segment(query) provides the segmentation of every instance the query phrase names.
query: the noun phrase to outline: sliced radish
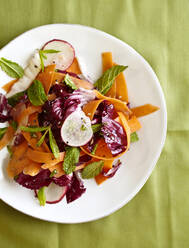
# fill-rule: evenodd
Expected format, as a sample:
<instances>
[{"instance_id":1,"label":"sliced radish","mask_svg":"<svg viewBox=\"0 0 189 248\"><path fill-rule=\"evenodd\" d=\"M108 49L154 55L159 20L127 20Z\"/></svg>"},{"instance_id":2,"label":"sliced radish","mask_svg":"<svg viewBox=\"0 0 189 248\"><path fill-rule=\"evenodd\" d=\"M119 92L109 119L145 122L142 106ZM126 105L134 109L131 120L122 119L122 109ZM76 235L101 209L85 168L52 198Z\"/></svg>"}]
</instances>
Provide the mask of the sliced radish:
<instances>
[{"instance_id":1,"label":"sliced radish","mask_svg":"<svg viewBox=\"0 0 189 248\"><path fill-rule=\"evenodd\" d=\"M49 204L55 204L61 201L64 197L65 196L68 189L68 186L61 187L57 185L52 182L45 190L46 199L46 203ZM35 191L34 189L35 197L37 197L38 193L36 189Z\"/></svg>"},{"instance_id":2,"label":"sliced radish","mask_svg":"<svg viewBox=\"0 0 189 248\"><path fill-rule=\"evenodd\" d=\"M68 116L64 122L62 127L61 130L61 136L63 140L66 144L70 146L77 147L82 146L89 142L92 137L93 133L91 126L91 122L90 120L81 109L77 109L77 110Z\"/></svg>"},{"instance_id":3,"label":"sliced radish","mask_svg":"<svg viewBox=\"0 0 189 248\"><path fill-rule=\"evenodd\" d=\"M10 97L16 94L17 93L24 91L30 86L32 82L36 77L40 71L41 69L41 64L40 60L39 53L40 52L36 51L35 52L30 59L27 66L24 70L24 74L17 82L17 83L12 86L11 90L7 93L6 97Z\"/></svg>"},{"instance_id":4,"label":"sliced radish","mask_svg":"<svg viewBox=\"0 0 189 248\"><path fill-rule=\"evenodd\" d=\"M49 204L55 204L61 201L64 197L65 196L68 189L68 186L61 187L56 185L57 184L51 183L48 187L46 191L46 203Z\"/></svg>"},{"instance_id":5,"label":"sliced radish","mask_svg":"<svg viewBox=\"0 0 189 248\"><path fill-rule=\"evenodd\" d=\"M49 53L45 54L47 57L48 58L44 60L44 65L47 66L51 64L56 64L56 69L63 70L65 70L70 67L73 62L75 56L75 52L74 49L71 44L63 40L56 39L52 39L54 40L49 41L44 45L42 49L45 50L52 50L50 49L56 50L61 52L55 53Z\"/></svg>"}]
</instances>

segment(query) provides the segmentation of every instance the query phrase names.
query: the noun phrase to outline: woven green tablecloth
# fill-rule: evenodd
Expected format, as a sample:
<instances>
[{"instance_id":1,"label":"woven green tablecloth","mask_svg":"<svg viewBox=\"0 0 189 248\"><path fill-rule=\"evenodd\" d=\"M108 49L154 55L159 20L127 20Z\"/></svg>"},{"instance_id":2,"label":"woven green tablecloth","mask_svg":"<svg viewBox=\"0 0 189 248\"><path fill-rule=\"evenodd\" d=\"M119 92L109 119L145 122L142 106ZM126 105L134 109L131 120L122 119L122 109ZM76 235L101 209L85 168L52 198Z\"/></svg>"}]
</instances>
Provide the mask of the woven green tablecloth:
<instances>
[{"instance_id":1,"label":"woven green tablecloth","mask_svg":"<svg viewBox=\"0 0 189 248\"><path fill-rule=\"evenodd\" d=\"M89 247L93 248L139 248L189 248L189 154L188 150L189 132L189 24L189 0L183 0L74 0L0 0L0 48L7 44L10 40L27 30L40 25L51 23L76 23L91 26L102 30L116 36L133 47L151 64L159 79L166 97L168 113L168 131L165 146L157 165L149 180L135 198L120 210L108 217L90 223L69 225L50 223L29 217L17 211L0 201L0 247L4 248L9 247L24 248L28 247L45 248Z\"/></svg>"}]
</instances>

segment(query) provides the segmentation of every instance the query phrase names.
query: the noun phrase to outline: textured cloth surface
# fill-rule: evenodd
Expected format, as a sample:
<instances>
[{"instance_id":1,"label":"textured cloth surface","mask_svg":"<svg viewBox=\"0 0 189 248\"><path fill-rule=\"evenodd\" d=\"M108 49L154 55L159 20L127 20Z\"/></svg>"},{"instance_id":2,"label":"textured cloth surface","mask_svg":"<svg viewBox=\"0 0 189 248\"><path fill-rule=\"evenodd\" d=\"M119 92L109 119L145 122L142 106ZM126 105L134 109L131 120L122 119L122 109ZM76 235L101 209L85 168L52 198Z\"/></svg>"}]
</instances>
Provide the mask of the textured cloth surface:
<instances>
[{"instance_id":1,"label":"textured cloth surface","mask_svg":"<svg viewBox=\"0 0 189 248\"><path fill-rule=\"evenodd\" d=\"M76 23L91 26L109 33L121 39L137 50L151 65L158 77L166 97L168 114L168 131L165 146L157 165L149 180L135 198L120 210L109 216L100 220L89 223L69 225L50 223L32 218L17 211L0 201L0 247L19 248L31 247L44 248L72 247L109 248L122 247L135 248L189 248L189 242L189 154L188 150L189 132L189 99L188 95L189 89L189 26L188 22L189 10L189 0L183 0L73 0L0 0L0 48L7 44L10 40L27 30L37 26L52 23Z\"/></svg>"}]
</instances>

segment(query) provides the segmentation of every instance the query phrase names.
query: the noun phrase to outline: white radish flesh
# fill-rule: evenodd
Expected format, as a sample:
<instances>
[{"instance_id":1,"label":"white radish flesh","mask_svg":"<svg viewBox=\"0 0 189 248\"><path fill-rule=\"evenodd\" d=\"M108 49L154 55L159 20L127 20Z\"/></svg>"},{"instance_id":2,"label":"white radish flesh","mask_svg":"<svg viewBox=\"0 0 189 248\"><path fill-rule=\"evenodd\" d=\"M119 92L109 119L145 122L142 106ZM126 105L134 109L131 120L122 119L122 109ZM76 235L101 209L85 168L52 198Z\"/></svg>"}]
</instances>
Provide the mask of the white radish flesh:
<instances>
[{"instance_id":1,"label":"white radish flesh","mask_svg":"<svg viewBox=\"0 0 189 248\"><path fill-rule=\"evenodd\" d=\"M62 127L61 130L61 136L63 140L66 144L70 146L77 147L82 146L89 142L92 137L93 133L91 126L91 122L90 120L85 114L82 110L78 109L77 110L68 116L64 122Z\"/></svg>"},{"instance_id":2,"label":"white radish flesh","mask_svg":"<svg viewBox=\"0 0 189 248\"><path fill-rule=\"evenodd\" d=\"M51 64L56 64L56 69L63 70L65 70L70 67L73 62L75 56L75 52L73 47L67 42L63 40L59 40L55 39L48 42L44 45L43 50L53 50L60 51L57 53L46 53L47 59L44 60L44 65L47 66Z\"/></svg>"},{"instance_id":3,"label":"white radish flesh","mask_svg":"<svg viewBox=\"0 0 189 248\"><path fill-rule=\"evenodd\" d=\"M30 86L32 82L36 77L40 71L41 69L41 64L39 55L38 51L36 51L29 61L29 63L27 67L25 68L23 77L18 80L12 87L9 93L7 93L6 97L10 97L20 92L24 91Z\"/></svg>"},{"instance_id":4,"label":"white radish flesh","mask_svg":"<svg viewBox=\"0 0 189 248\"><path fill-rule=\"evenodd\" d=\"M67 191L67 186L63 187L61 187L53 183L52 183L46 188L45 192L46 198L46 203L50 204L54 204L60 202L63 198L65 195Z\"/></svg>"}]
</instances>

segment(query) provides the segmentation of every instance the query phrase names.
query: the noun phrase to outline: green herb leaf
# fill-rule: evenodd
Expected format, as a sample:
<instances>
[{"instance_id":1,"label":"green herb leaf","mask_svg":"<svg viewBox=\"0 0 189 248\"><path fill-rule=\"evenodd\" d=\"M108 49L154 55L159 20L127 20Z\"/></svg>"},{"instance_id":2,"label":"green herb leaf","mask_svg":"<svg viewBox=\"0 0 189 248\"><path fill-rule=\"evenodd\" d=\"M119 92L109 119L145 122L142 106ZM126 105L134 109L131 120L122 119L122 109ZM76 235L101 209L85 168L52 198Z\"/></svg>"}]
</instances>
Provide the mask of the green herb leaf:
<instances>
[{"instance_id":1,"label":"green herb leaf","mask_svg":"<svg viewBox=\"0 0 189 248\"><path fill-rule=\"evenodd\" d=\"M1 140L6 132L7 128L7 127L3 128L0 128L0 138Z\"/></svg>"},{"instance_id":2,"label":"green herb leaf","mask_svg":"<svg viewBox=\"0 0 189 248\"><path fill-rule=\"evenodd\" d=\"M81 173L83 179L88 179L93 178L98 175L99 175L102 170L102 169L104 165L104 161L100 160L102 161L94 162L89 164L83 169L82 174Z\"/></svg>"},{"instance_id":3,"label":"green herb leaf","mask_svg":"<svg viewBox=\"0 0 189 248\"><path fill-rule=\"evenodd\" d=\"M80 151L80 149L76 147L68 147L67 145L66 150L66 152L63 164L63 170L64 170L66 174L68 174L72 173L75 169L76 165L79 161Z\"/></svg>"},{"instance_id":4,"label":"green herb leaf","mask_svg":"<svg viewBox=\"0 0 189 248\"><path fill-rule=\"evenodd\" d=\"M72 89L74 90L78 89L78 88L72 80L68 74L67 73L64 79L64 83Z\"/></svg>"},{"instance_id":5,"label":"green herb leaf","mask_svg":"<svg viewBox=\"0 0 189 248\"><path fill-rule=\"evenodd\" d=\"M60 51L52 49L48 49L46 50L41 50L43 54L46 53L44 54L55 53L59 53Z\"/></svg>"},{"instance_id":6,"label":"green herb leaf","mask_svg":"<svg viewBox=\"0 0 189 248\"><path fill-rule=\"evenodd\" d=\"M12 120L10 123L10 124L13 128L15 131L16 131L18 127L18 123L16 121Z\"/></svg>"},{"instance_id":7,"label":"green herb leaf","mask_svg":"<svg viewBox=\"0 0 189 248\"><path fill-rule=\"evenodd\" d=\"M0 57L0 66L3 71L9 76L13 78L19 78L23 76L24 72L23 68L19 65L16 63L6 59L2 57L1 59Z\"/></svg>"},{"instance_id":8,"label":"green herb leaf","mask_svg":"<svg viewBox=\"0 0 189 248\"><path fill-rule=\"evenodd\" d=\"M101 130L102 124L95 124L91 126L93 131L93 133L99 132Z\"/></svg>"},{"instance_id":9,"label":"green herb leaf","mask_svg":"<svg viewBox=\"0 0 189 248\"><path fill-rule=\"evenodd\" d=\"M41 206L45 206L46 201L45 190L46 187L45 186L39 189L37 194L40 205Z\"/></svg>"},{"instance_id":10,"label":"green herb leaf","mask_svg":"<svg viewBox=\"0 0 189 248\"><path fill-rule=\"evenodd\" d=\"M139 138L136 132L135 132L133 133L132 133L130 137L130 141L131 143L136 142L140 139Z\"/></svg>"},{"instance_id":11,"label":"green herb leaf","mask_svg":"<svg viewBox=\"0 0 189 248\"><path fill-rule=\"evenodd\" d=\"M38 127L30 126L32 127L21 126L20 129L22 131L34 133L37 132L45 131L49 129L49 127Z\"/></svg>"},{"instance_id":12,"label":"green herb leaf","mask_svg":"<svg viewBox=\"0 0 189 248\"><path fill-rule=\"evenodd\" d=\"M44 70L44 63L43 59L47 59L47 55L46 57L45 54L54 53L56 53L61 52L53 49L48 49L50 50L39 50L39 55L41 63L41 68L43 72Z\"/></svg>"},{"instance_id":13,"label":"green herb leaf","mask_svg":"<svg viewBox=\"0 0 189 248\"><path fill-rule=\"evenodd\" d=\"M96 144L95 145L91 153L93 155L95 155L98 145L98 143Z\"/></svg>"},{"instance_id":14,"label":"green herb leaf","mask_svg":"<svg viewBox=\"0 0 189 248\"><path fill-rule=\"evenodd\" d=\"M48 128L39 140L36 145L36 146L40 147L38 146L42 146L41 145L44 141L46 135L49 130Z\"/></svg>"},{"instance_id":15,"label":"green herb leaf","mask_svg":"<svg viewBox=\"0 0 189 248\"><path fill-rule=\"evenodd\" d=\"M7 149L10 155L11 158L13 154L12 149L10 145L7 145Z\"/></svg>"},{"instance_id":16,"label":"green herb leaf","mask_svg":"<svg viewBox=\"0 0 189 248\"><path fill-rule=\"evenodd\" d=\"M49 140L50 146L55 158L58 158L59 156L59 151L60 153L58 146L51 130L51 128L49 128Z\"/></svg>"},{"instance_id":17,"label":"green herb leaf","mask_svg":"<svg viewBox=\"0 0 189 248\"><path fill-rule=\"evenodd\" d=\"M57 170L55 169L51 172L50 177L50 178L55 177L53 176L57 174Z\"/></svg>"},{"instance_id":18,"label":"green herb leaf","mask_svg":"<svg viewBox=\"0 0 189 248\"><path fill-rule=\"evenodd\" d=\"M43 73L44 70L44 63L43 59L44 57L42 51L43 50L39 50L39 54L41 65L41 69Z\"/></svg>"},{"instance_id":19,"label":"green herb leaf","mask_svg":"<svg viewBox=\"0 0 189 248\"><path fill-rule=\"evenodd\" d=\"M80 129L82 130L80 131L84 131L88 128L83 124L82 124Z\"/></svg>"},{"instance_id":20,"label":"green herb leaf","mask_svg":"<svg viewBox=\"0 0 189 248\"><path fill-rule=\"evenodd\" d=\"M113 84L115 79L121 72L125 70L128 66L116 65L112 67L104 72L102 76L95 82L94 86L98 89L100 93L104 95L109 91Z\"/></svg>"},{"instance_id":21,"label":"green herb leaf","mask_svg":"<svg viewBox=\"0 0 189 248\"><path fill-rule=\"evenodd\" d=\"M21 92L20 92L16 94L9 98L8 99L8 104L12 106L13 107L20 101L21 97L23 97L25 93L25 91Z\"/></svg>"},{"instance_id":22,"label":"green herb leaf","mask_svg":"<svg viewBox=\"0 0 189 248\"><path fill-rule=\"evenodd\" d=\"M31 103L35 106L39 106L44 104L47 100L47 96L46 96L44 88L42 84L39 80L34 80L34 81L27 91L28 97Z\"/></svg>"}]
</instances>

